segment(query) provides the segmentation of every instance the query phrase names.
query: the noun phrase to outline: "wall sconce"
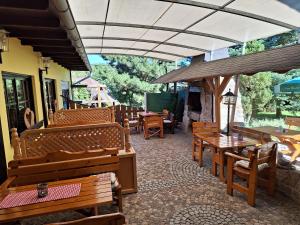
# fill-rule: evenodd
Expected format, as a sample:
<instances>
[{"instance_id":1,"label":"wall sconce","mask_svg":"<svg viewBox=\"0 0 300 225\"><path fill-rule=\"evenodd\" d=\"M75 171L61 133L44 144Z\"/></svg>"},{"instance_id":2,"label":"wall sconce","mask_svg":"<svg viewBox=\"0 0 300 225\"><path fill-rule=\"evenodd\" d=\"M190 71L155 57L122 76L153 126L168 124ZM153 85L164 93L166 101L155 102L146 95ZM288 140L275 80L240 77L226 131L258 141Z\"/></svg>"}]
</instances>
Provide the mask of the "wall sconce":
<instances>
[{"instance_id":1,"label":"wall sconce","mask_svg":"<svg viewBox=\"0 0 300 225\"><path fill-rule=\"evenodd\" d=\"M51 58L49 57L40 57L40 65L39 67L40 71L45 71L46 73L47 75L48 73L48 69L50 65L50 62Z\"/></svg>"},{"instance_id":2,"label":"wall sconce","mask_svg":"<svg viewBox=\"0 0 300 225\"><path fill-rule=\"evenodd\" d=\"M2 55L1 57L2 52L7 52L9 49L9 41L8 32L2 29L0 29L0 64L2 64Z\"/></svg>"}]
</instances>

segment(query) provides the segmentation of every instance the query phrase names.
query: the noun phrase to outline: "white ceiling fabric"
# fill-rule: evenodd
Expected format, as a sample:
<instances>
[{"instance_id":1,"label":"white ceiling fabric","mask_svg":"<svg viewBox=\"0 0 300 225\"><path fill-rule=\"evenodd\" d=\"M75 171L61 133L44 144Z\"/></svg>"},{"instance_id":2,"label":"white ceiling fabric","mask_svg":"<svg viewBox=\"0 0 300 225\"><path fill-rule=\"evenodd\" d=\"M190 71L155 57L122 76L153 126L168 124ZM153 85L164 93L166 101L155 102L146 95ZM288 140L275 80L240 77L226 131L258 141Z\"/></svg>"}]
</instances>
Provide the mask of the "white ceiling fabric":
<instances>
[{"instance_id":1,"label":"white ceiling fabric","mask_svg":"<svg viewBox=\"0 0 300 225\"><path fill-rule=\"evenodd\" d=\"M120 54L137 55L173 61L189 56L194 56L218 49L235 45L247 41L267 37L289 31L300 27L300 13L294 9L277 0L154 0L69 0L69 4L75 20L85 48L88 54Z\"/></svg>"}]
</instances>

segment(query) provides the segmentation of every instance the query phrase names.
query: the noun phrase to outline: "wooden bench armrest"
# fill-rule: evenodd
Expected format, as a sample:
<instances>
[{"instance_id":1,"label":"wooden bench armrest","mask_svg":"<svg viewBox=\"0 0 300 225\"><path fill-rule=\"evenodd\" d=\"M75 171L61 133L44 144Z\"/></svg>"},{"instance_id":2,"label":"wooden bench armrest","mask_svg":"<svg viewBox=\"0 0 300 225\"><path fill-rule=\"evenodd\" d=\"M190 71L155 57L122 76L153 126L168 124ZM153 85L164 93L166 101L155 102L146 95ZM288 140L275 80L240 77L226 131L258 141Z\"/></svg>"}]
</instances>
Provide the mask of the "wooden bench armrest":
<instances>
[{"instance_id":1,"label":"wooden bench armrest","mask_svg":"<svg viewBox=\"0 0 300 225\"><path fill-rule=\"evenodd\" d=\"M12 182L16 179L16 176L11 176L13 177L8 177L0 186L0 199L4 198L7 192L8 192L8 188Z\"/></svg>"},{"instance_id":2,"label":"wooden bench armrest","mask_svg":"<svg viewBox=\"0 0 300 225\"><path fill-rule=\"evenodd\" d=\"M228 152L226 152L225 155L229 157L234 158L236 160L243 160L250 161L250 159L245 157L241 156Z\"/></svg>"}]
</instances>

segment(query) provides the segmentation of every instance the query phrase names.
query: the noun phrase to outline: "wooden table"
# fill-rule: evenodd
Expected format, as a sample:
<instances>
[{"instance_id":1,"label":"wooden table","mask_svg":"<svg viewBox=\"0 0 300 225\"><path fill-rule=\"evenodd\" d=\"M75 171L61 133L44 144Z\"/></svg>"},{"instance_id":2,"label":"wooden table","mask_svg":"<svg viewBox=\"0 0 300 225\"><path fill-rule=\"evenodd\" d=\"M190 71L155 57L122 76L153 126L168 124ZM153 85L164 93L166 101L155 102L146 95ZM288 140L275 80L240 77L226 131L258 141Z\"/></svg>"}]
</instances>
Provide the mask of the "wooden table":
<instances>
[{"instance_id":1,"label":"wooden table","mask_svg":"<svg viewBox=\"0 0 300 225\"><path fill-rule=\"evenodd\" d=\"M251 139L244 137L242 141L238 140L236 137L230 136L225 136L221 134L208 135L206 134L195 134L201 141L202 145L204 141L214 149L212 157L212 173L215 177L217 174L217 164L219 164L220 170L220 175L219 177L221 181L225 181L224 171L225 157L225 151L232 151L235 149L243 148L249 146L253 146L259 144L259 141L252 139Z\"/></svg>"},{"instance_id":2,"label":"wooden table","mask_svg":"<svg viewBox=\"0 0 300 225\"><path fill-rule=\"evenodd\" d=\"M300 157L300 131L288 129L285 129L285 132L280 132L279 128L278 127L268 126L262 126L264 127L259 127L251 128L252 130L261 132L265 134L267 136L272 136L277 137L280 141L281 142L287 145L293 152L292 156L291 161L294 161L299 155Z\"/></svg>"},{"instance_id":3,"label":"wooden table","mask_svg":"<svg viewBox=\"0 0 300 225\"><path fill-rule=\"evenodd\" d=\"M68 210L73 210L87 208L93 208L96 206L112 203L112 199L111 180L109 179L100 181L99 178L101 175L92 176L81 178L72 179L53 182L48 183L49 187L64 185L75 183L81 183L81 190L79 196L58 200L39 203L27 205L5 209L0 209L0 223L6 223L10 221L15 221L26 218L30 217L39 216L47 214L55 213ZM10 193L15 192L32 190L36 188L36 185L28 185L26 186L21 186L12 188L8 188Z\"/></svg>"}]
</instances>

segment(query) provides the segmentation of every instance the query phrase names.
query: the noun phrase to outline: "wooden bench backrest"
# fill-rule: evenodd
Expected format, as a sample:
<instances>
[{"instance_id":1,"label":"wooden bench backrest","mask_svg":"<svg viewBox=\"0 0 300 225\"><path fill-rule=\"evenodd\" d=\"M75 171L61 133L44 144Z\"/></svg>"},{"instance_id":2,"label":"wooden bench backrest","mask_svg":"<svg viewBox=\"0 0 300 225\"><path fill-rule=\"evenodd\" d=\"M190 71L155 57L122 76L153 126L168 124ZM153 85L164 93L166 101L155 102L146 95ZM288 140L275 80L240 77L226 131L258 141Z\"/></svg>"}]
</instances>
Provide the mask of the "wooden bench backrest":
<instances>
[{"instance_id":1,"label":"wooden bench backrest","mask_svg":"<svg viewBox=\"0 0 300 225\"><path fill-rule=\"evenodd\" d=\"M194 134L198 133L215 132L219 132L218 126L217 123L205 122L193 122L192 125L192 133Z\"/></svg>"},{"instance_id":2,"label":"wooden bench backrest","mask_svg":"<svg viewBox=\"0 0 300 225\"><path fill-rule=\"evenodd\" d=\"M48 153L55 152L60 150L72 152L78 152L90 150L94 150L108 148L117 148L118 150L129 149L130 147L127 128L124 128L117 123L106 123L104 124L95 124L79 126L74 126L33 130L27 130L23 132L19 139L17 134L14 134L15 128L12 133L12 141L14 149L14 159L42 156Z\"/></svg>"},{"instance_id":3,"label":"wooden bench backrest","mask_svg":"<svg viewBox=\"0 0 300 225\"><path fill-rule=\"evenodd\" d=\"M285 120L285 122L289 127L294 126L299 126L300 128L300 117L286 117Z\"/></svg>"},{"instance_id":4,"label":"wooden bench backrest","mask_svg":"<svg viewBox=\"0 0 300 225\"><path fill-rule=\"evenodd\" d=\"M69 126L76 125L93 124L102 123L115 122L114 110L111 106L107 108L78 108L80 109L59 110L57 111L53 114L51 110L49 114L50 123L49 127L56 127Z\"/></svg>"},{"instance_id":5,"label":"wooden bench backrest","mask_svg":"<svg viewBox=\"0 0 300 225\"><path fill-rule=\"evenodd\" d=\"M8 177L16 177L10 186L15 186L60 180L82 177L107 172L113 172L118 173L119 169L119 164L118 149L106 149L89 152L78 152L76 153L61 151L50 153L41 157L37 157L15 160L8 162Z\"/></svg>"},{"instance_id":6,"label":"wooden bench backrest","mask_svg":"<svg viewBox=\"0 0 300 225\"><path fill-rule=\"evenodd\" d=\"M250 128L241 127L237 126L232 126L231 129L232 132L235 133L239 133L246 137L252 138L253 139L258 140L263 144L268 142L272 140L263 133L264 132L255 131Z\"/></svg>"}]
</instances>

